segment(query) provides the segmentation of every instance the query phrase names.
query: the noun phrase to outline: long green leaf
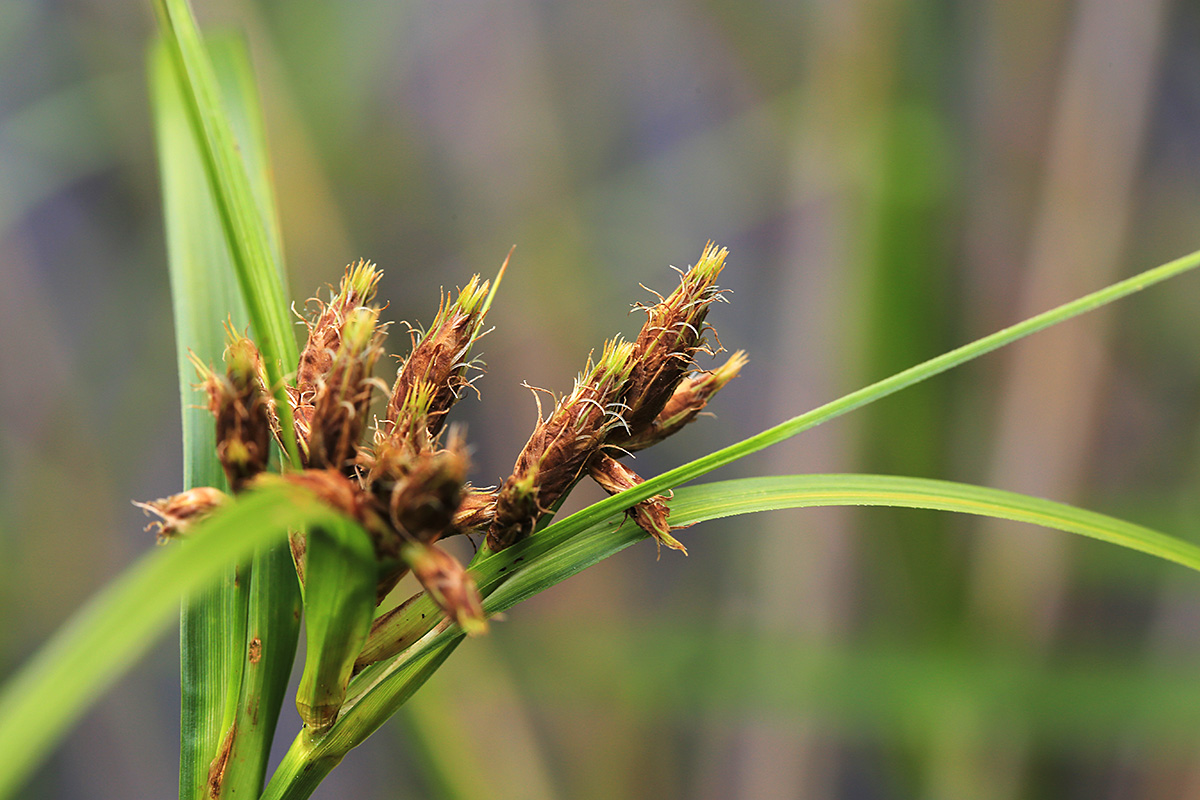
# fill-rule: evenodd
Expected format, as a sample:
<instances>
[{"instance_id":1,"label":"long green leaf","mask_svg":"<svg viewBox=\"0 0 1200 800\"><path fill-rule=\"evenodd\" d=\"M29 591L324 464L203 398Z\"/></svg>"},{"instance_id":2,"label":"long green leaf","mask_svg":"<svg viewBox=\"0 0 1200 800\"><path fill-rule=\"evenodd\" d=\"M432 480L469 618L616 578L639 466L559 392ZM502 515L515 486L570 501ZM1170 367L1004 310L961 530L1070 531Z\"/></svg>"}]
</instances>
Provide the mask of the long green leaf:
<instances>
[{"instance_id":1,"label":"long green leaf","mask_svg":"<svg viewBox=\"0 0 1200 800\"><path fill-rule=\"evenodd\" d=\"M204 363L219 364L225 344L224 319L241 328L249 323L214 207L174 70L162 45L152 48L150 62L151 90L163 195L164 217L175 326L177 363L183 419L184 489L203 486L227 488L215 446L215 432L212 415L198 404L194 370L187 357L190 350ZM239 685L229 673L243 642L248 585L244 590L229 572L216 584L203 587L183 604L180 617L181 722L180 727L180 797L200 799L206 791L207 773L219 746L228 699L228 687Z\"/></svg>"},{"instance_id":2,"label":"long green leaf","mask_svg":"<svg viewBox=\"0 0 1200 800\"><path fill-rule=\"evenodd\" d=\"M256 342L262 352L268 377L272 386L288 455L293 464L299 465L299 454L293 432L291 409L287 401L284 378L297 362L298 352L294 333L287 317L288 305L274 256L279 250L271 246L270 235L271 227L256 195L223 104L216 73L203 45L195 20L186 0L154 0L163 41L174 64L188 116L201 148L202 161L254 330Z\"/></svg>"},{"instance_id":3,"label":"long green leaf","mask_svg":"<svg viewBox=\"0 0 1200 800\"><path fill-rule=\"evenodd\" d=\"M1030 523L1087 536L1153 555L1200 571L1200 547L1141 526L1060 503L1005 491L938 480L870 475L801 475L736 480L679 489L671 503L671 524L688 525L716 518L760 511L821 506L866 505L944 510ZM506 550L478 558L472 567L489 614L499 613L646 537L646 533L630 522L619 518L599 521L583 528L567 519ZM414 643L392 661L367 667L350 686L353 693L329 734L314 738L306 732L292 749L317 763L334 763L386 721L416 688L411 682L428 676L412 671L412 663L436 658L443 648L453 647L464 636L424 597L409 605L404 618ZM292 765L288 774L277 774L268 785L265 797L294 799L308 796L288 784L289 777L310 773L300 765Z\"/></svg>"},{"instance_id":4,"label":"long green leaf","mask_svg":"<svg viewBox=\"0 0 1200 800\"><path fill-rule=\"evenodd\" d=\"M672 525L688 525L723 517L777 509L834 506L881 506L940 510L1018 521L1077 534L1126 547L1200 571L1200 546L1123 520L1057 502L1001 490L941 480L877 475L801 475L741 479L678 489L670 505ZM577 534L567 520L549 527L542 535L549 541L537 544L536 539L482 559L474 566L489 613L498 613L645 537L638 527L619 519L595 523ZM525 548L545 556L530 558Z\"/></svg>"},{"instance_id":5,"label":"long green leaf","mask_svg":"<svg viewBox=\"0 0 1200 800\"><path fill-rule=\"evenodd\" d=\"M579 530L656 494L660 494L744 457L786 440L804 431L944 372L1032 334L1108 304L1200 266L1200 251L1195 251L1158 267L1143 272L923 362L781 423L750 437L659 475L631 489L598 502L561 521L572 530Z\"/></svg>"},{"instance_id":6,"label":"long green leaf","mask_svg":"<svg viewBox=\"0 0 1200 800\"><path fill-rule=\"evenodd\" d=\"M183 541L147 554L78 612L0 691L0 797L9 797L62 734L107 685L134 662L169 623L180 599L213 582L232 565L248 557L256 547L284 540L288 528L305 524L342 523L340 517L308 492L291 486L281 485L248 492L198 525Z\"/></svg>"},{"instance_id":7,"label":"long green leaf","mask_svg":"<svg viewBox=\"0 0 1200 800\"><path fill-rule=\"evenodd\" d=\"M207 797L210 789L208 773L223 740L231 749L223 771L222 787L230 794L255 794L261 785L277 716L285 695L298 636L299 593L287 546L278 545L255 552L254 561L186 602L181 613L181 797ZM171 53L160 41L153 50L151 63L152 89L163 186L164 209L176 323L177 350L184 417L185 487L225 484L216 456L211 415L196 406L195 375L186 355L190 349L206 363L218 363L224 346L223 322L227 319L239 330L250 322L201 152ZM244 41L237 36L217 36L207 42L220 93L261 214L277 283L283 283L283 265L261 114Z\"/></svg>"}]
</instances>

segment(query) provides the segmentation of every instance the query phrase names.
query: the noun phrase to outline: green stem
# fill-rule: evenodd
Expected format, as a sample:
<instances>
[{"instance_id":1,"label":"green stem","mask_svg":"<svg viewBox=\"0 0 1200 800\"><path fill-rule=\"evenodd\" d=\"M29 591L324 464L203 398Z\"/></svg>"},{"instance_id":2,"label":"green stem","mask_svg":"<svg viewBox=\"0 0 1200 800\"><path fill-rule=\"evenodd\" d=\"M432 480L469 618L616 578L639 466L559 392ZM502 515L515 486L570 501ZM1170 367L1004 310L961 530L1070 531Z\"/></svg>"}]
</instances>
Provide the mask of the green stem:
<instances>
[{"instance_id":1,"label":"green stem","mask_svg":"<svg viewBox=\"0 0 1200 800\"><path fill-rule=\"evenodd\" d=\"M402 657L406 662L395 674L403 677L400 690L392 694L385 703L373 703L362 706L347 705L335 725L326 733L316 736L306 727L296 738L262 794L261 800L303 800L309 797L319 784L349 751L390 718L441 665L463 639L465 635L456 627L441 630L414 648L417 652L409 653Z\"/></svg>"},{"instance_id":2,"label":"green stem","mask_svg":"<svg viewBox=\"0 0 1200 800\"><path fill-rule=\"evenodd\" d=\"M262 795L260 800L302 800L309 797L325 777L341 762L343 755L332 755L323 752L319 742L314 742L305 728L295 739Z\"/></svg>"},{"instance_id":3,"label":"green stem","mask_svg":"<svg viewBox=\"0 0 1200 800\"><path fill-rule=\"evenodd\" d=\"M262 800L305 800L325 777L347 754L387 721L442 664L462 641L464 633L456 627L432 635L402 657L404 665L396 670L396 675L403 675L403 685L384 702L361 705L348 704L330 731L315 737L307 727L297 736L263 792Z\"/></svg>"}]
</instances>

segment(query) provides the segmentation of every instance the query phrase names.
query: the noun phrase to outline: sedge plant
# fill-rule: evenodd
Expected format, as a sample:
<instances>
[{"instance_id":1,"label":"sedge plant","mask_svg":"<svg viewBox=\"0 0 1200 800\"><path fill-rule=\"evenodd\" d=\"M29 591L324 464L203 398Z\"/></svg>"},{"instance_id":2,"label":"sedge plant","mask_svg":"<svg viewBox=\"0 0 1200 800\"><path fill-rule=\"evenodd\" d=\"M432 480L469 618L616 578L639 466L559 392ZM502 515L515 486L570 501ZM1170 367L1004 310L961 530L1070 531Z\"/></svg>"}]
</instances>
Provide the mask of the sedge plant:
<instances>
[{"instance_id":1,"label":"sedge plant","mask_svg":"<svg viewBox=\"0 0 1200 800\"><path fill-rule=\"evenodd\" d=\"M784 508L868 505L935 509L1014 520L1092 537L1200 570L1200 547L1130 522L1031 496L945 481L877 475L784 475L684 486L697 477L1010 343L1200 266L1200 251L1157 267L943 354L655 477L637 476L622 459L684 429L748 361L741 351L705 370L694 359L709 347L708 313L722 296L716 282L730 254L710 242L672 291L645 306L646 322L635 340L612 339L587 358L572 390L545 400L535 429L500 486L485 489L468 483L468 444L451 422L451 407L471 386L480 336L500 282L472 278L442 302L426 329L416 331L396 377L382 383L373 375L385 349L387 326L375 296L380 271L367 261L350 265L329 295L309 305L304 343L295 341L258 104L246 54L236 38L201 38L186 0L155 0L161 35L150 57L184 413L184 473L180 494L141 504L155 515L162 543L94 599L7 683L0 694L0 797L11 796L82 711L180 612L181 674L180 798L306 798L347 753L385 723L468 636L486 633L489 619L634 543L652 538L660 550L685 551L676 531L713 518ZM294 702L304 723L280 765L267 777L267 760L303 628L307 652ZM611 496L563 519L554 519L563 498L582 480L594 480ZM473 535L481 546L465 566L437 545L449 535ZM411 572L423 590L397 605L384 603L399 580Z\"/></svg>"}]
</instances>

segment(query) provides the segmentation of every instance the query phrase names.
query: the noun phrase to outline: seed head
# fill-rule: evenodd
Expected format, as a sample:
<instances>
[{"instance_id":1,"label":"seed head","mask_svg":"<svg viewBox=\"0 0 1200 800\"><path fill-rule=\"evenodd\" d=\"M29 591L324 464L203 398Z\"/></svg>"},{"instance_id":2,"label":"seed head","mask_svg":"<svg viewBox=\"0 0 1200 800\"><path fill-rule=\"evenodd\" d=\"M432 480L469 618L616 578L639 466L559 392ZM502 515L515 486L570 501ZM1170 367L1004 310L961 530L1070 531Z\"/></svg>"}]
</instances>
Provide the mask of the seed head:
<instances>
[{"instance_id":1,"label":"seed head","mask_svg":"<svg viewBox=\"0 0 1200 800\"><path fill-rule=\"evenodd\" d=\"M657 495L637 503L626 512L636 524L654 538L660 554L663 545L687 554L686 548L669 533L672 528L668 521L668 510L665 496ZM605 453L598 453L589 461L589 474L603 489L611 495L617 494L644 482L642 478L626 466Z\"/></svg>"},{"instance_id":2,"label":"seed head","mask_svg":"<svg viewBox=\"0 0 1200 800\"><path fill-rule=\"evenodd\" d=\"M424 411L426 428L429 436L434 440L444 426L447 413L469 384L466 374L470 366L470 351L473 344L481 335L490 283L475 275L459 292L457 300L450 302L449 295L443 295L437 316L424 334L414 340L412 351L399 370L387 408L387 419L396 429L409 426L414 387L421 383L432 388L432 394Z\"/></svg>"},{"instance_id":3,"label":"seed head","mask_svg":"<svg viewBox=\"0 0 1200 800\"><path fill-rule=\"evenodd\" d=\"M441 549L432 545L422 545L413 543L405 547L402 558L425 589L431 599L469 635L478 635L487 631L487 623L479 593L474 580L458 561Z\"/></svg>"},{"instance_id":4,"label":"seed head","mask_svg":"<svg viewBox=\"0 0 1200 800\"><path fill-rule=\"evenodd\" d=\"M627 441L638 437L653 423L693 364L695 353L705 347L706 317L710 305L722 296L715 283L723 267L728 251L709 242L697 263L681 276L681 283L668 297L645 309L648 318L634 344L634 365L629 379L627 429L614 432L611 443L624 448Z\"/></svg>"},{"instance_id":5,"label":"seed head","mask_svg":"<svg viewBox=\"0 0 1200 800\"><path fill-rule=\"evenodd\" d=\"M503 549L531 532L539 515L549 510L574 484L585 468L588 460L605 442L613 430L626 424L621 413L625 407L622 402L633 364L634 345L617 339L607 342L600 358L593 363L591 359L577 380L571 394L559 400L551 414L539 423L518 458L512 475L505 481L498 494L494 521L488 533L488 544L495 550Z\"/></svg>"},{"instance_id":6,"label":"seed head","mask_svg":"<svg viewBox=\"0 0 1200 800\"><path fill-rule=\"evenodd\" d=\"M146 502L133 501L134 505L161 518L148 524L146 530L156 529L158 543L163 543L167 540L186 533L193 524L203 519L229 498L219 490L209 487L197 487L169 497Z\"/></svg>"}]
</instances>

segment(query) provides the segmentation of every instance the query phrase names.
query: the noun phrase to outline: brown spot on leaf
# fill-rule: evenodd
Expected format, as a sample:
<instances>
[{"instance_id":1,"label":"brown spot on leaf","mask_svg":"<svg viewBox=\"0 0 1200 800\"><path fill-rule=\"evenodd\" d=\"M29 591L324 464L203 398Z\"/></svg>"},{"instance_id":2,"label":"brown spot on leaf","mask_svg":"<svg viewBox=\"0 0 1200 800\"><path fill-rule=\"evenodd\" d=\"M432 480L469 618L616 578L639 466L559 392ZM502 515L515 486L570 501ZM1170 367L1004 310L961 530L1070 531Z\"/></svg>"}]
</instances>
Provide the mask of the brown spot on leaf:
<instances>
[{"instance_id":1,"label":"brown spot on leaf","mask_svg":"<svg viewBox=\"0 0 1200 800\"><path fill-rule=\"evenodd\" d=\"M249 663L253 665L257 664L261 660L262 646L261 639L255 636L249 643L248 651Z\"/></svg>"},{"instance_id":2,"label":"brown spot on leaf","mask_svg":"<svg viewBox=\"0 0 1200 800\"><path fill-rule=\"evenodd\" d=\"M208 793L210 797L215 799L220 797L226 768L232 752L237 731L236 721L225 734L220 747L210 766L208 777Z\"/></svg>"}]
</instances>

